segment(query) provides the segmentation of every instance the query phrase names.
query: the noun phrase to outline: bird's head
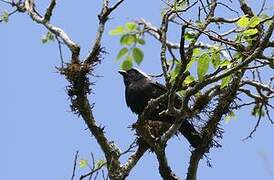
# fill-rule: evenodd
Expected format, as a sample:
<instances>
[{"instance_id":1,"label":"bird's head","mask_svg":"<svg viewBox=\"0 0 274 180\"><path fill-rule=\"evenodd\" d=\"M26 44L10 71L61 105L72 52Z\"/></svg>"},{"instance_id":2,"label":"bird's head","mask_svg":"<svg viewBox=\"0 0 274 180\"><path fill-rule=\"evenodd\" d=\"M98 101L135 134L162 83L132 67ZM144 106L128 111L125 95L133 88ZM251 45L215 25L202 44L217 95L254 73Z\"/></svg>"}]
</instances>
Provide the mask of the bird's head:
<instances>
[{"instance_id":1,"label":"bird's head","mask_svg":"<svg viewBox=\"0 0 274 180\"><path fill-rule=\"evenodd\" d=\"M151 78L149 76L140 70L135 68L133 68L126 71L122 70L117 71L123 76L123 77L125 85L128 86L128 85L141 79L147 78Z\"/></svg>"}]
</instances>

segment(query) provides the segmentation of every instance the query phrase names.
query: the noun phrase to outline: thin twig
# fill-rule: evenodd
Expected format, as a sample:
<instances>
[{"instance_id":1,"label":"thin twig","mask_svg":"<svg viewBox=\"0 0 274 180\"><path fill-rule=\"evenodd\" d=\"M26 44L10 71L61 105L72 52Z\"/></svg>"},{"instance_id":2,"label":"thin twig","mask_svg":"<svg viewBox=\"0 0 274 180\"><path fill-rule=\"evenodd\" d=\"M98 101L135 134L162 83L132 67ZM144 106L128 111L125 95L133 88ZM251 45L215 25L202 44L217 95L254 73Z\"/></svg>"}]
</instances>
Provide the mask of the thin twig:
<instances>
[{"instance_id":1,"label":"thin twig","mask_svg":"<svg viewBox=\"0 0 274 180\"><path fill-rule=\"evenodd\" d=\"M79 152L79 150L77 150L75 156L74 161L73 172L71 178L71 180L74 180L75 174L77 163L78 156Z\"/></svg>"},{"instance_id":2,"label":"thin twig","mask_svg":"<svg viewBox=\"0 0 274 180\"><path fill-rule=\"evenodd\" d=\"M259 116L257 121L256 124L253 129L248 136L243 139L243 141L248 140L246 139L252 138L252 136L256 131L259 126L260 123L262 118L262 112L263 104L261 104L259 108Z\"/></svg>"},{"instance_id":3,"label":"thin twig","mask_svg":"<svg viewBox=\"0 0 274 180\"><path fill-rule=\"evenodd\" d=\"M13 10L12 12L8 13L8 17L9 17L16 13L17 11L18 13L18 9ZM0 18L0 23L4 20Z\"/></svg>"},{"instance_id":4,"label":"thin twig","mask_svg":"<svg viewBox=\"0 0 274 180\"><path fill-rule=\"evenodd\" d=\"M129 145L128 150L127 148L124 152L120 153L120 157L121 156L133 151L133 148L137 147L137 143L136 145L137 139L136 139Z\"/></svg>"},{"instance_id":5,"label":"thin twig","mask_svg":"<svg viewBox=\"0 0 274 180\"><path fill-rule=\"evenodd\" d=\"M64 62L62 50L62 43L59 39L58 36L55 36L56 39L58 44L59 54L61 62L61 68L64 68Z\"/></svg>"},{"instance_id":6,"label":"thin twig","mask_svg":"<svg viewBox=\"0 0 274 180\"><path fill-rule=\"evenodd\" d=\"M79 180L83 180L84 178L88 177L102 169L106 164L107 163L105 163L101 164L99 167L92 169L89 173L82 175L81 175Z\"/></svg>"}]
</instances>

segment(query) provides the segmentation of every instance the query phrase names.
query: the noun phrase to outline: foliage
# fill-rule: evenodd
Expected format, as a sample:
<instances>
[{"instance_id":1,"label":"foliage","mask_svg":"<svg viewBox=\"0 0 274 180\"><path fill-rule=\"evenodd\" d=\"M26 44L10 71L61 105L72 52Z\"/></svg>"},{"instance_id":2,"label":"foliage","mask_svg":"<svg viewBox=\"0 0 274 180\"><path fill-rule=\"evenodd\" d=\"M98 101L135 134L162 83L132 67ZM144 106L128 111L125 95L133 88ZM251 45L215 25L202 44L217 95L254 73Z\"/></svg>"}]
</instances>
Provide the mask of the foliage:
<instances>
[{"instance_id":1,"label":"foliage","mask_svg":"<svg viewBox=\"0 0 274 180\"><path fill-rule=\"evenodd\" d=\"M134 62L139 65L143 62L144 55L143 51L138 47L145 44L145 41L143 37L143 33L141 28L134 22L128 22L123 26L119 26L109 32L110 35L115 36L120 36L120 42L121 46L123 46L118 53L116 60L120 60L120 59L124 58L123 63L122 61L121 67L123 70L127 70L133 67L133 62Z\"/></svg>"},{"instance_id":2,"label":"foliage","mask_svg":"<svg viewBox=\"0 0 274 180\"><path fill-rule=\"evenodd\" d=\"M7 23L9 20L9 14L6 10L4 11L3 12L1 16L1 20L2 18L3 22ZM1 22L1 21L0 20L0 22Z\"/></svg>"},{"instance_id":3,"label":"foliage","mask_svg":"<svg viewBox=\"0 0 274 180\"><path fill-rule=\"evenodd\" d=\"M103 6L98 16L99 24L94 44L85 58L80 57L81 47L65 31L52 23L51 18L57 0L51 0L44 14L38 12L35 5L36 1L0 1L11 7L15 11L4 11L1 16L1 21L8 22L12 13L26 13L35 22L45 27L48 32L41 37L42 43L52 42L57 38L62 65L58 70L68 82L67 93L71 103L71 109L85 121L87 128L96 140L106 159L91 163L94 167L90 167L88 160L83 159L79 160L79 168L89 167L90 172L79 179L87 177L91 178L93 174L106 165L108 177L112 179L125 179L147 150L151 150L157 157L159 164L159 172L163 179L179 179L172 170L168 163L168 157L165 152L169 140L181 126L184 119L189 118L199 129L199 135L204 142L192 150L186 180L196 180L199 161L214 147L221 147L218 141L222 136L223 131L218 125L224 120L227 124L236 115L235 111L246 107L252 108L251 114L257 118L257 123L247 138L252 137L263 117L274 123L269 112L273 109L273 77L264 76L265 72L272 70L274 65L273 52L274 44L273 40L274 16L265 12L265 1L263 1L261 10L257 13L245 0L239 0L238 4L233 1L229 1L230 5L237 6L235 10L217 0L208 1L168 0L164 1L164 7L160 16L161 20L160 27L156 27L142 19L128 22L111 30L109 34L113 36L119 36L121 47L117 54L116 60L122 60L120 68L127 70L136 65L144 64L144 53L141 47L145 44L145 35L152 36L162 46L159 50L161 67L166 85L167 93L149 102L143 113L139 116L136 124L137 140L132 143L126 151L122 153L117 145L106 136L104 126L99 126L93 111L94 103L89 97L94 85L94 71L100 63L105 52L101 41L106 24L110 18L111 13L125 1L121 0L110 6L108 1L103 1ZM158 137L151 135L150 127L146 117L151 110L163 105L163 102L167 103L166 109L158 115L166 114L174 117L175 121L167 130ZM181 29L181 34L177 36L179 42L171 42L168 35L171 24ZM71 54L68 62L63 63L61 44L67 46ZM219 18L217 11L219 7L237 17L226 16L224 12ZM133 151L124 164L119 157ZM177 93L181 98L181 103L178 103ZM196 12L196 16L190 13L188 12Z\"/></svg>"},{"instance_id":4,"label":"foliage","mask_svg":"<svg viewBox=\"0 0 274 180\"><path fill-rule=\"evenodd\" d=\"M84 168L88 166L88 160L84 159L80 159L82 160L79 160L79 166L80 168Z\"/></svg>"},{"instance_id":5,"label":"foliage","mask_svg":"<svg viewBox=\"0 0 274 180\"><path fill-rule=\"evenodd\" d=\"M41 39L42 43L45 44L49 42L51 42L55 40L54 34L50 33L52 32L47 32L47 34L42 36Z\"/></svg>"}]
</instances>

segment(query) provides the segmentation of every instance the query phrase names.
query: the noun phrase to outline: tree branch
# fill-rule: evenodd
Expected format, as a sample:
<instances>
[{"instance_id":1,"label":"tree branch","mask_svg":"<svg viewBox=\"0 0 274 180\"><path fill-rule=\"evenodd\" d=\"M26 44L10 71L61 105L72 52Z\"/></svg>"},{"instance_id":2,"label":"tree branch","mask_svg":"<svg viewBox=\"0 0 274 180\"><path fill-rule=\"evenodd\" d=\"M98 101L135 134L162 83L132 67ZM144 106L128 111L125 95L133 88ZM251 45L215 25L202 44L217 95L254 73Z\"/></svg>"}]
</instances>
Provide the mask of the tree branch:
<instances>
[{"instance_id":1,"label":"tree branch","mask_svg":"<svg viewBox=\"0 0 274 180\"><path fill-rule=\"evenodd\" d=\"M268 92L269 95L274 94L274 89L273 89L269 86L261 83L259 82L253 81L246 79L244 81L243 79L241 85L246 85L246 84L262 90Z\"/></svg>"},{"instance_id":2,"label":"tree branch","mask_svg":"<svg viewBox=\"0 0 274 180\"><path fill-rule=\"evenodd\" d=\"M27 11L31 18L36 22L43 25L52 33L61 38L63 41L69 48L72 53L72 59L74 60L78 60L80 51L80 46L72 40L70 38L61 28L55 26L48 22L46 18L39 15L35 9L34 6L34 0L26 0L24 6L22 7L18 4L17 3L17 8L21 10L22 12ZM50 14L54 7L55 6L53 2L52 2L48 10L49 10L48 16ZM50 16L46 17L49 18L50 18Z\"/></svg>"},{"instance_id":3,"label":"tree branch","mask_svg":"<svg viewBox=\"0 0 274 180\"><path fill-rule=\"evenodd\" d=\"M46 11L45 15L44 16L44 21L50 21L50 19L52 15L53 10L56 4L56 0L51 0L51 2L49 6Z\"/></svg>"},{"instance_id":4,"label":"tree branch","mask_svg":"<svg viewBox=\"0 0 274 180\"><path fill-rule=\"evenodd\" d=\"M214 82L216 82L222 79L223 78L228 76L236 72L247 65L251 62L258 56L260 56L266 47L273 32L274 26L274 16L271 18L273 19L271 24L268 29L265 35L260 42L260 44L254 51L254 52L244 59L240 64L229 69L225 71L224 72L214 76L206 78L204 81L198 83L191 89L187 91L185 96L188 97L189 97L193 95L206 86ZM188 98L185 98L185 99L184 103L187 104L187 102Z\"/></svg>"},{"instance_id":5,"label":"tree branch","mask_svg":"<svg viewBox=\"0 0 274 180\"><path fill-rule=\"evenodd\" d=\"M138 147L136 151L129 157L126 163L122 166L121 171L122 173L123 171L123 178L126 178L129 174L132 169L137 163L143 155L148 149L149 148L147 144L144 142L140 142Z\"/></svg>"},{"instance_id":6,"label":"tree branch","mask_svg":"<svg viewBox=\"0 0 274 180\"><path fill-rule=\"evenodd\" d=\"M156 150L155 149L155 153L157 157L159 164L159 169L160 175L161 175L163 179L170 180L179 180L179 179L172 171L169 165L168 166L167 158L165 153L165 149L166 148L162 147L160 148Z\"/></svg>"},{"instance_id":7,"label":"tree branch","mask_svg":"<svg viewBox=\"0 0 274 180\"><path fill-rule=\"evenodd\" d=\"M218 101L218 103L205 127L202 128L202 134L203 144L198 148L193 151L191 156L190 159L188 171L186 180L196 180L197 178L197 171L199 162L203 156L209 149L212 143L213 138L216 133L218 129L218 125L221 120L223 115L226 114L231 104L236 96L237 91L238 91L240 80L243 74L241 74L233 80L233 82L230 86L225 89L223 94L221 94L221 96Z\"/></svg>"},{"instance_id":8,"label":"tree branch","mask_svg":"<svg viewBox=\"0 0 274 180\"><path fill-rule=\"evenodd\" d=\"M108 0L104 0L103 6L99 15L98 16L99 21L99 25L97 29L97 32L95 41L92 46L91 50L87 56L84 60L85 63L88 64L92 64L93 62L96 58L98 50L101 48L101 41L103 33L105 28L105 24L109 17L108 17L111 13L112 12L125 0L119 0L116 4L111 7L109 7L109 2Z\"/></svg>"}]
</instances>

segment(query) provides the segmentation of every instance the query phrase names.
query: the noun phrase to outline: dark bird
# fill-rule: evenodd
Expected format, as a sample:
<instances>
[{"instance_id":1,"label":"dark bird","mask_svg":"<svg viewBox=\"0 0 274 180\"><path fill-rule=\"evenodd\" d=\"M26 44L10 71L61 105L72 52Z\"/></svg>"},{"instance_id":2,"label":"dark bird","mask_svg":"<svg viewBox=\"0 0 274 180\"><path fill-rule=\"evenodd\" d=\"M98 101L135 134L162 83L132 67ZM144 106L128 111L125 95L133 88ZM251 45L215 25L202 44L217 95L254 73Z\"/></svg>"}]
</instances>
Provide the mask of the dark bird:
<instances>
[{"instance_id":1,"label":"dark bird","mask_svg":"<svg viewBox=\"0 0 274 180\"><path fill-rule=\"evenodd\" d=\"M151 99L155 99L167 92L167 90L165 86L157 82L152 81L152 80L148 75L137 69L132 68L126 71L119 70L119 73L123 76L125 87L125 94L126 102L127 106L131 109L131 111L139 115L141 115L148 103ZM186 138L193 147L196 148L201 144L201 138L199 134L195 129L191 123L186 120L184 120L179 130ZM161 104L156 108L152 112L149 117L150 120L157 121L165 122L171 124L175 122L175 117L170 115L160 115L158 114L167 109L167 100L166 103ZM179 109L181 105L181 101L179 95L175 99L175 106Z\"/></svg>"}]
</instances>

